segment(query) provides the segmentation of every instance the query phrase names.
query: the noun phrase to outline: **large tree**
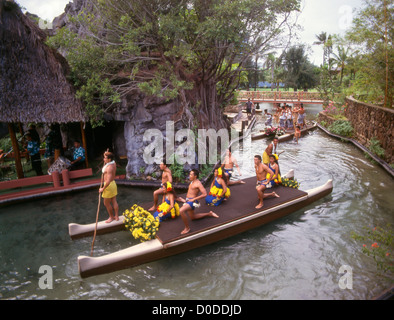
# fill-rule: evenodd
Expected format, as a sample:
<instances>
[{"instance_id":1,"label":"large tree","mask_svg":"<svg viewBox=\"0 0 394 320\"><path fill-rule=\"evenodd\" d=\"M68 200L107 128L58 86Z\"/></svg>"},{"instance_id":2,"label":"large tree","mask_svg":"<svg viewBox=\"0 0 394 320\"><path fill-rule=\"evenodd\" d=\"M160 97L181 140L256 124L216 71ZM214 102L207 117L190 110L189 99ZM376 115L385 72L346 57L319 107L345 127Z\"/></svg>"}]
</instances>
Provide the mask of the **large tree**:
<instances>
[{"instance_id":1,"label":"large tree","mask_svg":"<svg viewBox=\"0 0 394 320\"><path fill-rule=\"evenodd\" d=\"M358 68L352 89L359 94L359 98L368 102L377 102L382 95L385 107L392 107L394 94L394 51L393 47L394 29L392 27L394 23L394 7L392 1L384 0L364 0L365 4L361 10L355 15L351 29L346 33L346 38L358 51Z\"/></svg>"},{"instance_id":2,"label":"large tree","mask_svg":"<svg viewBox=\"0 0 394 320\"><path fill-rule=\"evenodd\" d=\"M305 51L305 47L301 45L302 46L294 46L289 48L286 52L284 56L283 63L285 78L285 82L287 87L291 87L296 91L301 88L302 89L307 89L312 88L316 86L318 82L318 78L315 70L315 66L310 62Z\"/></svg>"},{"instance_id":3,"label":"large tree","mask_svg":"<svg viewBox=\"0 0 394 320\"><path fill-rule=\"evenodd\" d=\"M64 49L73 70L73 79L80 89L80 95L87 104L92 116L101 112L104 106L109 110L128 94L139 91L146 95L178 100L180 109L177 116L187 127L212 128L224 128L221 108L231 100L239 82L241 72L246 61L257 54L270 48L272 44L289 24L291 14L299 9L299 0L221 0L90 0L90 9L82 13L74 23L80 23L79 34L68 30L61 30L51 44Z\"/></svg>"}]
</instances>

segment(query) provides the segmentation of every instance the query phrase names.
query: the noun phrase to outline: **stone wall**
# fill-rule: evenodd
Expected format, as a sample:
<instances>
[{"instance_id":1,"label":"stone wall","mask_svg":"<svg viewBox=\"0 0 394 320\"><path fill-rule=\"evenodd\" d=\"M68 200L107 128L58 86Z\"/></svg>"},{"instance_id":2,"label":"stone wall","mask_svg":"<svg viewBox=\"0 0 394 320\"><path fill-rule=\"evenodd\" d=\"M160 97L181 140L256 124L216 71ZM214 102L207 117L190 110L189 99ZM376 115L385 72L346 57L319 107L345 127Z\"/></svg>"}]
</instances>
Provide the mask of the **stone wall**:
<instances>
[{"instance_id":1,"label":"stone wall","mask_svg":"<svg viewBox=\"0 0 394 320\"><path fill-rule=\"evenodd\" d=\"M328 128L330 126L337 120L323 112L320 112L318 116L318 120L321 124L324 120L324 127Z\"/></svg>"},{"instance_id":2,"label":"stone wall","mask_svg":"<svg viewBox=\"0 0 394 320\"><path fill-rule=\"evenodd\" d=\"M157 170L160 163L147 165L144 161L144 154L146 147L152 142L148 141L144 141L144 133L148 130L153 129L161 131L165 140L166 136L166 121L172 121L179 110L179 103L177 100L167 101L163 98L147 97L142 94L136 94L123 97L122 102L118 109L113 111L111 115L115 120L124 123L124 128L119 128L114 137L118 151L127 156L128 163L126 167L126 177L129 178L134 175L151 174ZM177 130L182 129L182 122L176 122L174 129Z\"/></svg>"},{"instance_id":3,"label":"stone wall","mask_svg":"<svg viewBox=\"0 0 394 320\"><path fill-rule=\"evenodd\" d=\"M365 146L368 147L369 140L374 137L380 141L380 145L385 149L385 157L383 160L390 164L394 163L394 110L360 102L351 98L347 98L346 101L348 105L344 115L349 119L354 129L354 136L353 138Z\"/></svg>"}]
</instances>

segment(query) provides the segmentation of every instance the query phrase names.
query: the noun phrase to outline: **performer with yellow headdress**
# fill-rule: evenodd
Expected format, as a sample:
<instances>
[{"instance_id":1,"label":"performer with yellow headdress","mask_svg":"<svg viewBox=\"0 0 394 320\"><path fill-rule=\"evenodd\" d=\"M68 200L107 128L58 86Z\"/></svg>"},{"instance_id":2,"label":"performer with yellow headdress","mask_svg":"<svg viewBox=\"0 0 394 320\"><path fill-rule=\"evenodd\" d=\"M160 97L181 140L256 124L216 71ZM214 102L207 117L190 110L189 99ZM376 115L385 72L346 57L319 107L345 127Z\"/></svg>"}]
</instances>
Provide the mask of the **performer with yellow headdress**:
<instances>
[{"instance_id":1,"label":"performer with yellow headdress","mask_svg":"<svg viewBox=\"0 0 394 320\"><path fill-rule=\"evenodd\" d=\"M174 218L180 214L179 210L179 206L177 202L175 202L176 196L171 183L167 182L162 185L162 186L164 194L163 196L163 200L162 204L159 205L156 211L153 215L155 218L158 217L160 222L164 221L165 220L170 217Z\"/></svg>"},{"instance_id":2,"label":"performer with yellow headdress","mask_svg":"<svg viewBox=\"0 0 394 320\"><path fill-rule=\"evenodd\" d=\"M208 205L217 206L221 204L224 199L229 197L230 195L230 190L227 186L224 179L222 177L223 175L222 168L218 167L220 168L214 170L216 171L214 173L215 178L211 185L210 191L206 198L205 197L206 202Z\"/></svg>"},{"instance_id":3,"label":"performer with yellow headdress","mask_svg":"<svg viewBox=\"0 0 394 320\"><path fill-rule=\"evenodd\" d=\"M279 166L278 161L278 155L276 154L271 154L269 157L269 165L268 163L269 168L273 171L274 174L273 177L270 182L271 182L272 187L276 185L281 184L282 180L281 178ZM267 175L267 180L270 176L269 172Z\"/></svg>"}]
</instances>

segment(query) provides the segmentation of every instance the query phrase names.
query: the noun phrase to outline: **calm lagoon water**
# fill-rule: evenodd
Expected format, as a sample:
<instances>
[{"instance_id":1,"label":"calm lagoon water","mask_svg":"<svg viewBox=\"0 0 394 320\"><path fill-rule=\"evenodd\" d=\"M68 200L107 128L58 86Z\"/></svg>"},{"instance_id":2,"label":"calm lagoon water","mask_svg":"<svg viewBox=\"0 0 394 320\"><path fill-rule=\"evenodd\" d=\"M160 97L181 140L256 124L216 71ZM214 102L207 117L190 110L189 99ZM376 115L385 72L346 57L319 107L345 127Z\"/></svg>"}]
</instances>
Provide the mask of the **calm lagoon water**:
<instances>
[{"instance_id":1,"label":"calm lagoon water","mask_svg":"<svg viewBox=\"0 0 394 320\"><path fill-rule=\"evenodd\" d=\"M69 222L90 223L95 221L98 199L97 190L92 190L0 208L0 299L235 299L335 299L370 299L379 294L393 284L393 278L388 275L378 273L374 261L361 252L362 245L351 238L351 231L362 233L364 227L385 226L389 223L394 224L394 180L378 166L370 163L358 149L328 136L318 129L301 139L298 145L291 142L282 143L279 148L286 151L280 157L281 172L295 169L295 177L301 184L301 189L306 190L320 185L332 178L335 185L332 194L299 211L269 224L205 247L137 267L85 279L81 279L78 272L77 256L90 254L92 237L72 241L67 233ZM113 252L137 243L127 231L97 236L94 251L95 256ZM268 140L256 140L249 147L233 152L240 164L243 178L254 176L253 155L264 150ZM133 204L152 200L152 190L120 187L118 196L121 212ZM53 270L53 289L39 289L39 267L48 264ZM353 288L342 290L338 285L341 275L338 271L342 265L351 266L353 276ZM310 119L320 110L320 106L307 106ZM99 219L106 219L106 210L102 205ZM260 116L255 131L261 128L263 121Z\"/></svg>"}]
</instances>

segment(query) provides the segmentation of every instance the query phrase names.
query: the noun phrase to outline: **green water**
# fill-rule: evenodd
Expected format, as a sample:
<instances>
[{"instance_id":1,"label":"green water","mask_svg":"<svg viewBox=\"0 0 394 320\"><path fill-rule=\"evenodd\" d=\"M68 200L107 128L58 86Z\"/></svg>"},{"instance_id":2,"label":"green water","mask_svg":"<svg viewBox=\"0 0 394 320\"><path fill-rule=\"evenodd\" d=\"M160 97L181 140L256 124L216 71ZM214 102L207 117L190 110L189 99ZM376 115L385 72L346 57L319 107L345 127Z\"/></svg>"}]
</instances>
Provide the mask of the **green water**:
<instances>
[{"instance_id":1,"label":"green water","mask_svg":"<svg viewBox=\"0 0 394 320\"><path fill-rule=\"evenodd\" d=\"M205 247L137 267L85 279L81 279L78 272L77 259L78 255L90 255L91 237L72 241L67 233L69 222L90 223L95 221L98 199L97 190L86 191L69 195L0 208L0 299L252 299L371 299L393 284L392 275L378 273L373 260L360 252L362 245L351 238L351 231L362 232L364 226L385 226L389 223L394 224L394 180L378 166L372 164L365 159L363 153L353 146L329 137L319 129L300 140L299 145L289 142L281 144L279 149L285 150L280 159L281 172L295 169L295 176L305 190L321 185L329 179L334 179L334 188L332 194L299 211L269 224ZM137 243L127 231L97 236L94 254L98 256L125 248ZM249 150L233 151L241 166L243 177L254 176L253 155L265 148L266 140L253 141ZM120 212L137 202L144 202L152 199L151 190L142 190L126 187L119 187ZM53 271L53 289L40 289L39 280L42 275L38 272L41 265L49 265ZM338 284L341 276L339 269L343 264L352 267L353 289L341 289ZM99 219L106 219L106 212L102 206Z\"/></svg>"}]
</instances>

